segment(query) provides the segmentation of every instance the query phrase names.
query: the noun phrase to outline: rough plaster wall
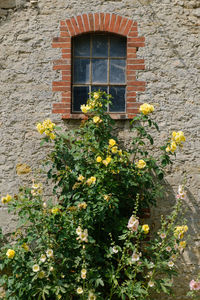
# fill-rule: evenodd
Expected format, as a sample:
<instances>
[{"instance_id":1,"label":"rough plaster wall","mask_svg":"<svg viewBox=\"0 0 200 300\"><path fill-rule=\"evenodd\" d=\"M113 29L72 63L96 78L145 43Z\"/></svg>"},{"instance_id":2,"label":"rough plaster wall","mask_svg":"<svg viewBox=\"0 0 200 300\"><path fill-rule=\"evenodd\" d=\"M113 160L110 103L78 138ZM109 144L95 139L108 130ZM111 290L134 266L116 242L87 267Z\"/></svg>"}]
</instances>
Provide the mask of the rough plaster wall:
<instances>
[{"instance_id":1,"label":"rough plaster wall","mask_svg":"<svg viewBox=\"0 0 200 300\"><path fill-rule=\"evenodd\" d=\"M176 285L177 300L186 300L185 291L192 273L196 273L200 264L200 223L199 219L200 203L200 94L199 90L200 70L200 39L200 4L199 0L126 0L120 1L86 0L82 1L74 0L38 0L38 7L33 5L28 1L21 1L16 9L5 12L0 24L0 80L1 84L0 101L0 197L8 192L12 194L17 191L18 185L31 181L33 174L17 176L15 167L19 163L28 163L33 169L37 169L38 164L45 156L45 151L40 146L39 136L35 129L35 123L49 117L64 128L74 127L75 122L62 122L59 116L50 114L52 103L59 99L59 93L51 94L51 81L59 79L59 72L52 71L52 60L60 58L60 50L51 48L52 38L59 35L59 21L86 12L110 12L129 17L138 22L139 34L146 37L146 47L140 50L138 57L145 58L146 70L138 73L138 79L148 82L146 92L138 94L137 99L141 102L147 101L154 103L156 110L155 117L160 125L161 133L159 138L163 139L173 130L183 130L187 138L183 152L177 154L176 164L169 170L167 177L168 196L160 202L157 208L153 210L153 221L157 222L161 214L167 214L174 201L173 197L178 185L185 175L187 179L188 197L185 205L188 209L187 218L188 216L191 238L190 247L185 251L184 258L180 263L183 273L182 277ZM6 211L3 207L0 211L0 224L8 231L10 224ZM127 123L118 122L119 136L129 140L127 129ZM165 296L162 300L169 299Z\"/></svg>"}]
</instances>

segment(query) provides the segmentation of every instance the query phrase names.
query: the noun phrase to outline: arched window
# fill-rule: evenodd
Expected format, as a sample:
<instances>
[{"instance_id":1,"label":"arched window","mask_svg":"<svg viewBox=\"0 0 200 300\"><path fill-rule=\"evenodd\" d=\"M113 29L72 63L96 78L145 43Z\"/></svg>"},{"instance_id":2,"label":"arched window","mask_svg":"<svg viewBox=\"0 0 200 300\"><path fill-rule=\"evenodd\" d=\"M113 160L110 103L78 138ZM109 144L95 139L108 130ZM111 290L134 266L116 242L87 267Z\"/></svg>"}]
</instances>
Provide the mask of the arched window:
<instances>
[{"instance_id":1,"label":"arched window","mask_svg":"<svg viewBox=\"0 0 200 300\"><path fill-rule=\"evenodd\" d=\"M102 33L93 33L89 34L85 34L74 37L72 43L73 47L72 58L73 61L72 66L72 113L80 112L80 106L86 103L90 92L100 89L112 95L112 104L108 108L108 112L125 112L126 108L125 102L126 96L126 37L124 37L117 35Z\"/></svg>"}]
</instances>

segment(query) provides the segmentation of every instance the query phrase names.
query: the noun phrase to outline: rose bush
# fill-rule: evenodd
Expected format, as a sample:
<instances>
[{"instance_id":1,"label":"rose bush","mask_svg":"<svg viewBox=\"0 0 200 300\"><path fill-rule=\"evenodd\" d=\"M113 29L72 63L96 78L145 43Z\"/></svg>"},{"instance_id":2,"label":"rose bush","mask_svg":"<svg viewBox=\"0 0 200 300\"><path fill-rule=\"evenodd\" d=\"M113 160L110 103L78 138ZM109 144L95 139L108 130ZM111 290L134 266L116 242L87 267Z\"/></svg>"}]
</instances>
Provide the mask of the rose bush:
<instances>
[{"instance_id":1,"label":"rose bush","mask_svg":"<svg viewBox=\"0 0 200 300\"><path fill-rule=\"evenodd\" d=\"M159 231L153 234L149 224L145 223L141 216L144 210L156 203L156 199L162 195L162 180L164 176L164 168L171 163L170 155L176 155L171 145L171 139L167 140L161 148L161 155L155 158L147 151L149 144L153 145L154 141L148 130L152 127L159 131L158 125L150 116L154 110L153 105L145 104L140 108L141 113L131 121L131 130L136 131L129 149L125 149L123 145L113 133L114 122L106 112L107 106L111 103L110 96L103 92L92 92L87 104L81 106L82 111L88 118L81 123L80 128L64 133L49 120L37 124L38 133L45 135L42 142L53 142L53 149L45 162L49 167L47 177L54 182L53 196L48 201L43 192L42 183L36 182L30 187L22 187L17 195L2 197L2 203L8 205L9 211L17 215L19 223L10 240L6 242L6 237L1 236L3 245L0 251L0 269L2 273L0 284L5 290L4 299L14 300L41 299L125 299L133 299L142 300L152 299L152 293L171 293L172 277L177 273L176 260L186 247L186 243L183 239L188 227L181 218L182 213L181 202L185 194L183 186L179 187L176 205L170 216L161 220L161 227ZM173 135L175 146L181 146L184 141L183 134Z\"/></svg>"}]
</instances>

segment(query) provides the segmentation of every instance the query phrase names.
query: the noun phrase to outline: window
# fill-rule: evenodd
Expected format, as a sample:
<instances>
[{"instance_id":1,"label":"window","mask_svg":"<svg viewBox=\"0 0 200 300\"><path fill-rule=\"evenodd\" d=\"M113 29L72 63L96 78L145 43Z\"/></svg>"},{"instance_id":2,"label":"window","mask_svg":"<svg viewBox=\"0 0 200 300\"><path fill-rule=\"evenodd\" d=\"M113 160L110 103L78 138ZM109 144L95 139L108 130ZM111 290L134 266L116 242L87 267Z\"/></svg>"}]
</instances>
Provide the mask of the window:
<instances>
[{"instance_id":1,"label":"window","mask_svg":"<svg viewBox=\"0 0 200 300\"><path fill-rule=\"evenodd\" d=\"M113 34L97 33L92 33L90 34L85 34L74 37L72 43L73 47L72 54L73 59L72 70L72 112L77 113L81 111L80 106L86 103L90 92L100 89L112 95L113 96L112 103L108 108L108 112L114 113L115 112L126 112L126 54L126 37L118 36Z\"/></svg>"}]
</instances>

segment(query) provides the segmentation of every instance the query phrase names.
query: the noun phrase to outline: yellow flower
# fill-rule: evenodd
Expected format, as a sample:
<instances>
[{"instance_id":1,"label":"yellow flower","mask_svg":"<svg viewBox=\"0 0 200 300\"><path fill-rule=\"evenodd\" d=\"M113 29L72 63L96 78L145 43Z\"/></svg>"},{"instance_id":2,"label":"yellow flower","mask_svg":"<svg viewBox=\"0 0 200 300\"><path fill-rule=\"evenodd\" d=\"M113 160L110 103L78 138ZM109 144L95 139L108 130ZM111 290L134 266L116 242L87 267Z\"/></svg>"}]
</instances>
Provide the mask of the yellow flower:
<instances>
[{"instance_id":1,"label":"yellow flower","mask_svg":"<svg viewBox=\"0 0 200 300\"><path fill-rule=\"evenodd\" d=\"M106 200L108 202L110 198L110 196L108 195L104 195L104 200Z\"/></svg>"},{"instance_id":2,"label":"yellow flower","mask_svg":"<svg viewBox=\"0 0 200 300\"><path fill-rule=\"evenodd\" d=\"M183 228L185 233L186 232L188 231L188 226L186 224Z\"/></svg>"},{"instance_id":3,"label":"yellow flower","mask_svg":"<svg viewBox=\"0 0 200 300\"><path fill-rule=\"evenodd\" d=\"M86 114L91 108L91 106L87 105L81 105L81 111Z\"/></svg>"},{"instance_id":4,"label":"yellow flower","mask_svg":"<svg viewBox=\"0 0 200 300\"><path fill-rule=\"evenodd\" d=\"M25 251L29 251L29 246L25 243L23 243L22 247Z\"/></svg>"},{"instance_id":5,"label":"yellow flower","mask_svg":"<svg viewBox=\"0 0 200 300\"><path fill-rule=\"evenodd\" d=\"M12 259L12 257L13 259L15 255L15 251L12 249L8 249L6 253L7 257Z\"/></svg>"},{"instance_id":6,"label":"yellow flower","mask_svg":"<svg viewBox=\"0 0 200 300\"><path fill-rule=\"evenodd\" d=\"M109 146L112 147L116 145L116 141L114 139L110 139L109 142Z\"/></svg>"},{"instance_id":7,"label":"yellow flower","mask_svg":"<svg viewBox=\"0 0 200 300\"><path fill-rule=\"evenodd\" d=\"M40 269L39 265L38 264L34 264L36 265L33 265L32 269L34 272L38 272Z\"/></svg>"},{"instance_id":8,"label":"yellow flower","mask_svg":"<svg viewBox=\"0 0 200 300\"><path fill-rule=\"evenodd\" d=\"M82 181L81 182L86 178L80 174L78 178L78 181Z\"/></svg>"},{"instance_id":9,"label":"yellow flower","mask_svg":"<svg viewBox=\"0 0 200 300\"><path fill-rule=\"evenodd\" d=\"M93 96L96 101L99 97L99 93L95 92L94 92Z\"/></svg>"},{"instance_id":10,"label":"yellow flower","mask_svg":"<svg viewBox=\"0 0 200 300\"><path fill-rule=\"evenodd\" d=\"M40 134L43 134L45 130L45 127L40 123L39 122L36 126L37 129Z\"/></svg>"},{"instance_id":11,"label":"yellow flower","mask_svg":"<svg viewBox=\"0 0 200 300\"><path fill-rule=\"evenodd\" d=\"M3 204L5 204L11 201L12 200L12 196L8 194L6 196L1 198L2 205Z\"/></svg>"},{"instance_id":12,"label":"yellow flower","mask_svg":"<svg viewBox=\"0 0 200 300\"><path fill-rule=\"evenodd\" d=\"M112 160L110 156L108 157L104 160L103 159L103 163L105 166L109 166L108 165L111 161Z\"/></svg>"},{"instance_id":13,"label":"yellow flower","mask_svg":"<svg viewBox=\"0 0 200 300\"><path fill-rule=\"evenodd\" d=\"M56 137L57 136L53 133L50 133L49 135L50 139L54 140Z\"/></svg>"},{"instance_id":14,"label":"yellow flower","mask_svg":"<svg viewBox=\"0 0 200 300\"><path fill-rule=\"evenodd\" d=\"M140 106L139 111L145 115L146 115L153 112L154 110L154 106L147 103L144 103L144 104Z\"/></svg>"},{"instance_id":15,"label":"yellow flower","mask_svg":"<svg viewBox=\"0 0 200 300\"><path fill-rule=\"evenodd\" d=\"M81 202L83 203L79 203L78 206L79 209L86 209L87 205L87 203L85 202Z\"/></svg>"},{"instance_id":16,"label":"yellow flower","mask_svg":"<svg viewBox=\"0 0 200 300\"><path fill-rule=\"evenodd\" d=\"M122 155L122 150L119 150L118 153L121 157Z\"/></svg>"},{"instance_id":17,"label":"yellow flower","mask_svg":"<svg viewBox=\"0 0 200 300\"><path fill-rule=\"evenodd\" d=\"M176 143L180 144L181 142L185 142L186 140L186 139L183 132L181 131L177 131L179 132L173 132L172 134L172 138Z\"/></svg>"},{"instance_id":18,"label":"yellow flower","mask_svg":"<svg viewBox=\"0 0 200 300\"><path fill-rule=\"evenodd\" d=\"M100 123L102 121L99 116L94 116L93 118L93 122L96 123Z\"/></svg>"},{"instance_id":19,"label":"yellow flower","mask_svg":"<svg viewBox=\"0 0 200 300\"><path fill-rule=\"evenodd\" d=\"M95 184L96 180L96 177L93 176L89 178L86 182L88 185Z\"/></svg>"},{"instance_id":20,"label":"yellow flower","mask_svg":"<svg viewBox=\"0 0 200 300\"><path fill-rule=\"evenodd\" d=\"M140 169L142 169L146 167L146 162L144 160L140 160L136 163L136 167Z\"/></svg>"},{"instance_id":21,"label":"yellow flower","mask_svg":"<svg viewBox=\"0 0 200 300\"><path fill-rule=\"evenodd\" d=\"M170 152L171 150L170 146L167 146L166 150L165 148L166 152Z\"/></svg>"},{"instance_id":22,"label":"yellow flower","mask_svg":"<svg viewBox=\"0 0 200 300\"><path fill-rule=\"evenodd\" d=\"M175 228L174 235L176 238L181 239L184 237L184 233L187 232L188 228L188 226L186 225L182 225L184 226L178 226Z\"/></svg>"},{"instance_id":23,"label":"yellow flower","mask_svg":"<svg viewBox=\"0 0 200 300\"><path fill-rule=\"evenodd\" d=\"M143 230L145 234L148 234L150 229L148 224L146 224L142 226L142 230Z\"/></svg>"},{"instance_id":24,"label":"yellow flower","mask_svg":"<svg viewBox=\"0 0 200 300\"><path fill-rule=\"evenodd\" d=\"M177 146L175 142L173 142L175 141L171 142L171 144L170 148L173 153L176 149L177 147Z\"/></svg>"},{"instance_id":25,"label":"yellow flower","mask_svg":"<svg viewBox=\"0 0 200 300\"><path fill-rule=\"evenodd\" d=\"M112 153L116 154L118 152L118 148L119 147L115 146L114 147L113 146L111 150L112 152Z\"/></svg>"},{"instance_id":26,"label":"yellow flower","mask_svg":"<svg viewBox=\"0 0 200 300\"><path fill-rule=\"evenodd\" d=\"M77 291L78 294L82 294L83 292L83 291L82 287L78 287L76 291Z\"/></svg>"},{"instance_id":27,"label":"yellow flower","mask_svg":"<svg viewBox=\"0 0 200 300\"><path fill-rule=\"evenodd\" d=\"M52 215L53 214L56 214L61 210L57 207L53 207L51 210Z\"/></svg>"},{"instance_id":28,"label":"yellow flower","mask_svg":"<svg viewBox=\"0 0 200 300\"><path fill-rule=\"evenodd\" d=\"M102 160L102 159L99 155L96 159L96 160L99 164Z\"/></svg>"},{"instance_id":29,"label":"yellow flower","mask_svg":"<svg viewBox=\"0 0 200 300\"><path fill-rule=\"evenodd\" d=\"M183 248L185 248L187 243L185 242L187 241L181 241L179 244L179 248L185 249Z\"/></svg>"}]
</instances>

